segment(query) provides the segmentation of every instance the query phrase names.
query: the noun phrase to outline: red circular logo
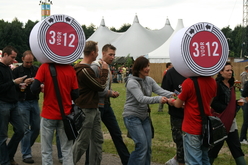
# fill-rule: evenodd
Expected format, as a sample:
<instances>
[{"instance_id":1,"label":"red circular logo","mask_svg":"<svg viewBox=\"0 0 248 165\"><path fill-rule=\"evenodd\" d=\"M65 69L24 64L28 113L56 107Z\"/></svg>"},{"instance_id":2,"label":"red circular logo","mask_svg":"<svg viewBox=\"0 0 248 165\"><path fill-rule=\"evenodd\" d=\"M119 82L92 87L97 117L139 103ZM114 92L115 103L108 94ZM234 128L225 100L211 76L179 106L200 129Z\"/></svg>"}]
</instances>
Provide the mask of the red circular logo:
<instances>
[{"instance_id":1,"label":"red circular logo","mask_svg":"<svg viewBox=\"0 0 248 165\"><path fill-rule=\"evenodd\" d=\"M195 63L200 66L208 68L208 67L212 67L218 63L221 57L222 53L222 48L221 44L219 40L213 33L206 31L203 31L199 32L193 36L190 42L190 54Z\"/></svg>"},{"instance_id":2,"label":"red circular logo","mask_svg":"<svg viewBox=\"0 0 248 165\"><path fill-rule=\"evenodd\" d=\"M74 28L68 24L63 22L59 22L51 25L48 29L46 33L46 42L48 46L52 52L59 56L67 56L73 53L76 49L78 45L78 37L76 32Z\"/></svg>"}]
</instances>

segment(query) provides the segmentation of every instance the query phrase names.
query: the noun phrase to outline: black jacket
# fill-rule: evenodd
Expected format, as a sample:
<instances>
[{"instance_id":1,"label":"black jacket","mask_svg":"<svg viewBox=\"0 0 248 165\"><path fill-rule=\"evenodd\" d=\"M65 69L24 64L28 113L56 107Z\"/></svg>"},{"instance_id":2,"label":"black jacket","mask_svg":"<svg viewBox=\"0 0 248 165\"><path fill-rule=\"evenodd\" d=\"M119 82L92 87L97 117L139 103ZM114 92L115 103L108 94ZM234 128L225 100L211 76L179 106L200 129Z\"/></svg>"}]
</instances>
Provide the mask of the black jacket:
<instances>
[{"instance_id":1,"label":"black jacket","mask_svg":"<svg viewBox=\"0 0 248 165\"><path fill-rule=\"evenodd\" d=\"M1 62L0 63L0 101L2 101L10 103L16 103L18 101L16 87L15 83L13 81L13 77L12 72L9 66L7 66Z\"/></svg>"},{"instance_id":2,"label":"black jacket","mask_svg":"<svg viewBox=\"0 0 248 165\"><path fill-rule=\"evenodd\" d=\"M181 92L181 85L186 78L181 75L176 71L174 67L168 70L163 78L161 87L164 89L168 90L172 92L174 92L176 90L180 92ZM181 108L177 108L173 106L169 106L169 114L173 117L183 119L184 114L184 110Z\"/></svg>"},{"instance_id":3,"label":"black jacket","mask_svg":"<svg viewBox=\"0 0 248 165\"><path fill-rule=\"evenodd\" d=\"M27 75L27 76L24 80L28 78L33 78L35 77L38 70L38 67L34 66L29 67L31 68L26 68L22 65L14 69L12 73L13 73L14 80L16 78L23 77L21 76ZM28 100L37 100L39 99L39 95L36 95L31 92L30 88L31 84L29 84L25 90L26 91L22 92L18 89L19 87L17 88L18 94L18 99L19 101Z\"/></svg>"}]
</instances>

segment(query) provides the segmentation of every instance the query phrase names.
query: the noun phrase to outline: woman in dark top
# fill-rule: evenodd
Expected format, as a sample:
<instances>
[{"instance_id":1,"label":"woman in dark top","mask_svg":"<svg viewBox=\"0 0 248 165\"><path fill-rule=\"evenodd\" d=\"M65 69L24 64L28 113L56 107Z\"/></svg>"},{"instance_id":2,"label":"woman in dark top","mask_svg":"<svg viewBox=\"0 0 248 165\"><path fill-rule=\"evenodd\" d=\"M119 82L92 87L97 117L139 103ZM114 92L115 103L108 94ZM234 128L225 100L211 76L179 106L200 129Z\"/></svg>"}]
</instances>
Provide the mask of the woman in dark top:
<instances>
[{"instance_id":1,"label":"woman in dark top","mask_svg":"<svg viewBox=\"0 0 248 165\"><path fill-rule=\"evenodd\" d=\"M245 159L244 158L244 154L241 148L241 145L239 139L236 120L235 118L236 112L236 102L235 91L233 85L234 85L234 81L233 72L231 64L228 61L225 66L219 73L216 79L217 84L218 86L217 95L213 100L212 104L211 105L212 109L214 110L213 115L220 117L220 118L224 124L228 133L228 137L227 137L226 141L234 159L237 165L246 165ZM224 141L222 141L211 149L210 149L208 153L209 153L210 163L213 164L215 158L217 158L218 154L224 143Z\"/></svg>"}]
</instances>

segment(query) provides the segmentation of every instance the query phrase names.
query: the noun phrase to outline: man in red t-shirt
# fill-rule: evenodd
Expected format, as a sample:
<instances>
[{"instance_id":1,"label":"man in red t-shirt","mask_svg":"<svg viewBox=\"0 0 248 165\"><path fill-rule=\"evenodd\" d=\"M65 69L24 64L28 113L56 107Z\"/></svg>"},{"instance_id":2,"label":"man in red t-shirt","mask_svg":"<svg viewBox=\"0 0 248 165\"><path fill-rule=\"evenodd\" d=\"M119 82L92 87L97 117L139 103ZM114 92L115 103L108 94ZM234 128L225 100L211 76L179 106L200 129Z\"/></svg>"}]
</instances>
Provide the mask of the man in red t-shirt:
<instances>
[{"instance_id":1,"label":"man in red t-shirt","mask_svg":"<svg viewBox=\"0 0 248 165\"><path fill-rule=\"evenodd\" d=\"M182 127L183 132L184 130L184 136L183 140L185 156L185 164L209 164L208 152L208 148L202 146L202 121L194 84L190 78L187 78L182 85L182 92L178 96L177 100L171 99L168 100L168 103L178 108L184 106L184 117ZM210 107L212 100L216 95L217 87L215 80L211 77L204 77L202 76L197 78L203 103L204 111L207 116L211 115Z\"/></svg>"},{"instance_id":2,"label":"man in red t-shirt","mask_svg":"<svg viewBox=\"0 0 248 165\"><path fill-rule=\"evenodd\" d=\"M55 130L56 130L59 136L62 151L63 155L63 164L69 165L73 165L72 149L73 143L72 139L69 141L65 133L62 118L59 107L52 77L50 73L49 64L46 63L41 65L36 75L34 82L30 88L33 93L37 93L41 90L44 91L44 97L43 106L41 114L41 144L42 160L42 164L53 164L52 151L52 141ZM76 100L79 96L78 91L78 86L77 79L75 71L72 66L68 65L60 64L54 64L56 69L58 84L60 91L63 106L65 114L66 115L70 114L72 105L72 100Z\"/></svg>"}]
</instances>

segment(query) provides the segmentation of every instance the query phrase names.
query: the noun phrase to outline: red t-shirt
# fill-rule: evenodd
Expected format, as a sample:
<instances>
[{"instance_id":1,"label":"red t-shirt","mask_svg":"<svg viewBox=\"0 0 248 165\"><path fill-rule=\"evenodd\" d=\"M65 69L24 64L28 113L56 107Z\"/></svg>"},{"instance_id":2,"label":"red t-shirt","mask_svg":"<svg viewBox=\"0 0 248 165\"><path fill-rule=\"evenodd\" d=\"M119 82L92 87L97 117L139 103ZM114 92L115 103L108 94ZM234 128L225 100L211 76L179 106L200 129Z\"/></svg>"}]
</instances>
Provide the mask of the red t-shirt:
<instances>
[{"instance_id":1,"label":"red t-shirt","mask_svg":"<svg viewBox=\"0 0 248 165\"><path fill-rule=\"evenodd\" d=\"M49 64L45 63L40 66L36 75L35 79L39 80L40 82L44 84L44 98L41 116L48 119L58 120L62 119L57 99L56 92L55 92L53 80L50 73ZM75 71L72 66L69 65L55 64L57 74L57 78L61 95L62 99L62 102L64 109L66 115L70 114L71 107L72 103L71 95L71 91L78 88L78 85Z\"/></svg>"},{"instance_id":2,"label":"red t-shirt","mask_svg":"<svg viewBox=\"0 0 248 165\"><path fill-rule=\"evenodd\" d=\"M197 99L193 79L192 81L189 77L183 82L182 87L182 91L178 96L180 100L185 101L184 110L184 117L182 125L182 130L190 134L197 135L201 135L202 131L202 119L201 117ZM203 105L205 113L207 116L211 116L210 105L212 98L216 96L217 88L216 81L211 77L198 77L198 82L202 98Z\"/></svg>"}]
</instances>

